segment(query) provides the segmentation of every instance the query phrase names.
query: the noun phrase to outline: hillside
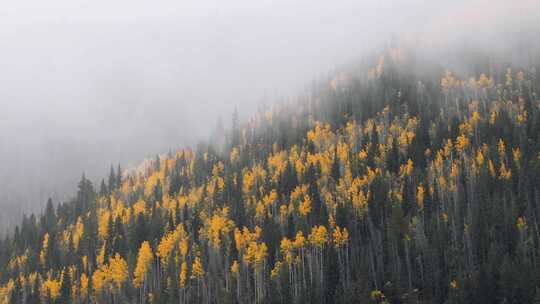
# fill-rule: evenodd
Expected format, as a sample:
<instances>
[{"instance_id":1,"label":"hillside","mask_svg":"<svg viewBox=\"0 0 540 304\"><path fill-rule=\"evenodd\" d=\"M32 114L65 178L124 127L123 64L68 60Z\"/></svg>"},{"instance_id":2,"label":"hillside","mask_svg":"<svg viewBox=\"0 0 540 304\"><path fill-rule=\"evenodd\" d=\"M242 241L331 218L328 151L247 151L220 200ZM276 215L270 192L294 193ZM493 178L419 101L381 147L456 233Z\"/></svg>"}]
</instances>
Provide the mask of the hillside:
<instances>
[{"instance_id":1,"label":"hillside","mask_svg":"<svg viewBox=\"0 0 540 304\"><path fill-rule=\"evenodd\" d=\"M0 303L530 303L540 300L540 230L538 226L540 207L540 83L535 66L525 67L473 57L470 62L486 62L470 68L468 74L415 60L401 49L389 49L380 56L342 70L316 85L293 103L276 104L244 124L233 116L231 129L215 143L202 143L195 149L186 149L158 156L132 171L112 170L107 181L95 186L83 176L74 199L56 206L50 200L43 215L25 217L13 234L0 242Z\"/></svg>"}]
</instances>

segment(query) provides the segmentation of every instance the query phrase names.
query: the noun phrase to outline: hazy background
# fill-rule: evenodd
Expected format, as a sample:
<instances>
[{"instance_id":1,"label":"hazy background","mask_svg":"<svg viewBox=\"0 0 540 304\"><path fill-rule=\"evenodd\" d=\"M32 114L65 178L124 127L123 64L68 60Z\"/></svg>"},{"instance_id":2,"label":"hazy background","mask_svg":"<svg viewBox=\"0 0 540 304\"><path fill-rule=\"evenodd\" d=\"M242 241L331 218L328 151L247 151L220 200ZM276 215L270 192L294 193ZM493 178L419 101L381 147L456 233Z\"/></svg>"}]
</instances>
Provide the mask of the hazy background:
<instances>
[{"instance_id":1,"label":"hazy background","mask_svg":"<svg viewBox=\"0 0 540 304\"><path fill-rule=\"evenodd\" d=\"M538 39L540 23L539 6L535 1L445 1L370 1L214 0L164 0L160 1L124 0L10 0L0 3L0 228L18 219L10 214L41 210L49 195L57 201L66 199L72 195L83 170L94 182L106 176L110 165L119 163L124 167L156 154L194 143L207 136L220 116L227 126L234 106L238 107L242 117L248 117L262 100L270 101L282 96L292 96L312 80L339 65L361 57L362 53L374 51L393 39L407 42L438 60L445 61L449 50L456 45L492 52L510 53L517 45ZM525 49L519 56L531 56Z\"/></svg>"}]
</instances>

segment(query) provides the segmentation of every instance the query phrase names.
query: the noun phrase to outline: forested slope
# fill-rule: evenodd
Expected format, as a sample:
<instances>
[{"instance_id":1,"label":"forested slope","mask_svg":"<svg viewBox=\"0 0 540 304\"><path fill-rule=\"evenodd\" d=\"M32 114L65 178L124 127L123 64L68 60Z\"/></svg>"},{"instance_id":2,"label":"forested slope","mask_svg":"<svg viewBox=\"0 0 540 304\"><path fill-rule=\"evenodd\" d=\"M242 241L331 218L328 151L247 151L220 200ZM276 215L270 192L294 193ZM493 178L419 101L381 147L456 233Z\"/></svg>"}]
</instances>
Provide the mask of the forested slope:
<instances>
[{"instance_id":1,"label":"forested slope","mask_svg":"<svg viewBox=\"0 0 540 304\"><path fill-rule=\"evenodd\" d=\"M390 49L379 57L337 72L326 81L321 81L296 101L276 105L243 124L235 117L223 145L201 144L196 148L172 152L143 163L137 170L112 170L108 181L95 186L83 176L74 200L54 206L50 201L43 215L26 217L11 236L0 242L0 303L414 303L529 303L540 300L540 231L538 225L540 209L540 82L535 68L483 60L467 75L409 58L404 50Z\"/></svg>"}]
</instances>

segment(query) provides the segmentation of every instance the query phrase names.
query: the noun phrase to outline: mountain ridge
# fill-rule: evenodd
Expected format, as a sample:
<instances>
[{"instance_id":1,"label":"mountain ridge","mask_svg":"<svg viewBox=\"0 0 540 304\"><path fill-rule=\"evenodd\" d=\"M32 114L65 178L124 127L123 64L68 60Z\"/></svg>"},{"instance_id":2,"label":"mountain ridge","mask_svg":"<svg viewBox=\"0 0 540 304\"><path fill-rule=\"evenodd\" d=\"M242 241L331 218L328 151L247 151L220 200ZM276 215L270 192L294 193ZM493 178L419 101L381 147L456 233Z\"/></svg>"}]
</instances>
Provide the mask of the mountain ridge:
<instances>
[{"instance_id":1,"label":"mountain ridge","mask_svg":"<svg viewBox=\"0 0 540 304\"><path fill-rule=\"evenodd\" d=\"M322 303L426 303L531 302L540 298L536 283L540 277L537 261L540 242L537 220L540 198L540 102L536 92L540 86L535 67L525 69L488 61L487 71L463 79L436 66L422 66L421 60L398 48L390 48L372 61L338 73L316 86L294 104L277 105L243 124L233 115L231 130L221 147L202 142L196 149L185 149L157 157L126 173L112 169L108 182L102 182L98 190L83 176L74 199L55 208L50 200L43 215L25 217L20 227L0 243L0 303L171 303L301 303L305 302Z\"/></svg>"}]
</instances>

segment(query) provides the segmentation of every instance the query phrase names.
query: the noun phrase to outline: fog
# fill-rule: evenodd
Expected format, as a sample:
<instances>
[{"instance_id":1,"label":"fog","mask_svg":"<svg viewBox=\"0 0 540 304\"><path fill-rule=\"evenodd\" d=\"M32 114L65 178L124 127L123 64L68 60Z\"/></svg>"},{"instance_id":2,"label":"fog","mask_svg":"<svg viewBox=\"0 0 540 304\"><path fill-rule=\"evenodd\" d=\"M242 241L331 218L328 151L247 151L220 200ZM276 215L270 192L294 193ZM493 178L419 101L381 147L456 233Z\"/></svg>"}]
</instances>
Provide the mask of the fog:
<instances>
[{"instance_id":1,"label":"fog","mask_svg":"<svg viewBox=\"0 0 540 304\"><path fill-rule=\"evenodd\" d=\"M356 60L364 54L376 51L392 40L404 41L444 62L448 50L464 45L486 51L508 53L521 43L537 40L540 6L531 0L512 3L505 1L396 1L245 0L220 1L166 0L159 1L127 0L106 1L98 0L9 0L0 4L0 177L0 226L5 226L18 218L9 215L41 210L49 195L56 201L66 200L72 195L83 171L95 182L106 176L111 164L120 164L124 167L168 150L191 145L208 136L220 116L227 125L234 107L238 107L241 117L249 117L261 103L297 94L312 80L342 64ZM525 50L519 57L533 56Z\"/></svg>"}]
</instances>

